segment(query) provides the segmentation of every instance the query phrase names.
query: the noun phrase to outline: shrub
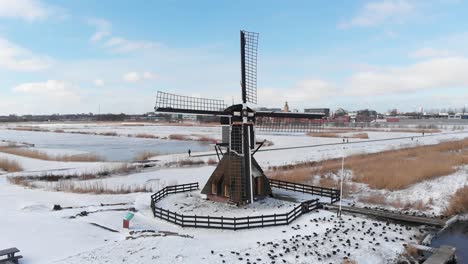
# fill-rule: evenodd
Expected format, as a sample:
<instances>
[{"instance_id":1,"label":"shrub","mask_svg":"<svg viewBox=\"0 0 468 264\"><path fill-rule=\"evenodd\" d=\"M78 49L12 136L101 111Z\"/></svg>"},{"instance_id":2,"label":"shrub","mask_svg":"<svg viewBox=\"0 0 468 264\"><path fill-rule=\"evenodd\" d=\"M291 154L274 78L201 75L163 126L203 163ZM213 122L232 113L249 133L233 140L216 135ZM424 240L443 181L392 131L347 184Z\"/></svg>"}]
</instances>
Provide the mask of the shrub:
<instances>
[{"instance_id":1,"label":"shrub","mask_svg":"<svg viewBox=\"0 0 468 264\"><path fill-rule=\"evenodd\" d=\"M49 155L48 153L36 150L24 148L20 148L0 147L0 152L36 159L45 160L59 161L74 162L94 162L103 161L103 159L97 155L93 154L88 154L66 155Z\"/></svg>"},{"instance_id":2,"label":"shrub","mask_svg":"<svg viewBox=\"0 0 468 264\"><path fill-rule=\"evenodd\" d=\"M157 136L152 134L142 133L137 133L139 134L135 134L134 137L138 138L142 138L155 139L160 138ZM131 136L131 134L128 135Z\"/></svg>"},{"instance_id":3,"label":"shrub","mask_svg":"<svg viewBox=\"0 0 468 264\"><path fill-rule=\"evenodd\" d=\"M468 185L465 185L465 186L457 190L452 196L449 201L449 206L445 209L444 214L447 215L452 215L459 214L468 213Z\"/></svg>"},{"instance_id":4,"label":"shrub","mask_svg":"<svg viewBox=\"0 0 468 264\"><path fill-rule=\"evenodd\" d=\"M1 169L8 172L18 172L23 170L20 164L16 161L3 158L0 158L0 169Z\"/></svg>"},{"instance_id":5,"label":"shrub","mask_svg":"<svg viewBox=\"0 0 468 264\"><path fill-rule=\"evenodd\" d=\"M206 164L210 165L214 165L218 164L218 161L214 158L209 158L206 162Z\"/></svg>"},{"instance_id":6,"label":"shrub","mask_svg":"<svg viewBox=\"0 0 468 264\"><path fill-rule=\"evenodd\" d=\"M117 133L112 131L113 132L102 132L97 135L106 136L118 136L118 135Z\"/></svg>"},{"instance_id":7,"label":"shrub","mask_svg":"<svg viewBox=\"0 0 468 264\"><path fill-rule=\"evenodd\" d=\"M143 161L147 160L152 157L160 155L159 154L158 152L146 151L142 151L144 152L137 153L134 159L136 161Z\"/></svg>"},{"instance_id":8,"label":"shrub","mask_svg":"<svg viewBox=\"0 0 468 264\"><path fill-rule=\"evenodd\" d=\"M171 134L167 137L171 140L189 140L189 137L187 135L177 134Z\"/></svg>"}]
</instances>

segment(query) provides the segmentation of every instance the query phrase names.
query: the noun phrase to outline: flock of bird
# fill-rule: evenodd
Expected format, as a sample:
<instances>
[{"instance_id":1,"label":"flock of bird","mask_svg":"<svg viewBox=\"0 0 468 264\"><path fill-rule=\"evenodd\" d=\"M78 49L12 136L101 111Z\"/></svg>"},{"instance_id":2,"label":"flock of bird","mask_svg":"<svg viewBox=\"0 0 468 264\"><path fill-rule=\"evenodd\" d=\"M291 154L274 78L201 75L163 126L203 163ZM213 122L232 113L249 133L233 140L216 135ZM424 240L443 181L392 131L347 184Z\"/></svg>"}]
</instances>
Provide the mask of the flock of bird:
<instances>
[{"instance_id":1,"label":"flock of bird","mask_svg":"<svg viewBox=\"0 0 468 264\"><path fill-rule=\"evenodd\" d=\"M243 263L250 264L269 263L273 264L278 263L353 263L352 260L356 258L358 254L373 254L377 256L381 255L384 249L402 250L404 244L414 242L422 230L389 222L382 222L364 218L358 218L354 215L340 218L333 214L318 218L311 218L307 224L288 226L289 230L282 230L282 239L264 242L258 241L256 247L239 251L217 252L211 249L211 256L218 259L217 263Z\"/></svg>"}]
</instances>

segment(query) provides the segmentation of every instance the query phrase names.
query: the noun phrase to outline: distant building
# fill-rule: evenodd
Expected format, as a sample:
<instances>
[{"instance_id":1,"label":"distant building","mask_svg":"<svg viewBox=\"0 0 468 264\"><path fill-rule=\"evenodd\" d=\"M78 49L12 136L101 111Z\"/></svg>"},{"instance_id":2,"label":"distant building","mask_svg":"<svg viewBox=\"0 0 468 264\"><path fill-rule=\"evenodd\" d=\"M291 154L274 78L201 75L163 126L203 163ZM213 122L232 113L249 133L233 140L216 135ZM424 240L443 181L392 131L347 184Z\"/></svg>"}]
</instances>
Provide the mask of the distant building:
<instances>
[{"instance_id":1,"label":"distant building","mask_svg":"<svg viewBox=\"0 0 468 264\"><path fill-rule=\"evenodd\" d=\"M289 109L288 103L286 100L283 110L283 112L290 112Z\"/></svg>"},{"instance_id":2,"label":"distant building","mask_svg":"<svg viewBox=\"0 0 468 264\"><path fill-rule=\"evenodd\" d=\"M330 109L328 108L308 108L303 110L305 111L303 112L308 113L321 113L325 115L325 117L329 117L330 115Z\"/></svg>"},{"instance_id":3,"label":"distant building","mask_svg":"<svg viewBox=\"0 0 468 264\"><path fill-rule=\"evenodd\" d=\"M338 108L335 112L335 116L337 117L338 116L344 116L348 115L348 112L342 108Z\"/></svg>"},{"instance_id":4,"label":"distant building","mask_svg":"<svg viewBox=\"0 0 468 264\"><path fill-rule=\"evenodd\" d=\"M275 112L279 112L283 110L280 108L270 108L264 107L260 107L255 110L260 111L264 111Z\"/></svg>"}]
</instances>

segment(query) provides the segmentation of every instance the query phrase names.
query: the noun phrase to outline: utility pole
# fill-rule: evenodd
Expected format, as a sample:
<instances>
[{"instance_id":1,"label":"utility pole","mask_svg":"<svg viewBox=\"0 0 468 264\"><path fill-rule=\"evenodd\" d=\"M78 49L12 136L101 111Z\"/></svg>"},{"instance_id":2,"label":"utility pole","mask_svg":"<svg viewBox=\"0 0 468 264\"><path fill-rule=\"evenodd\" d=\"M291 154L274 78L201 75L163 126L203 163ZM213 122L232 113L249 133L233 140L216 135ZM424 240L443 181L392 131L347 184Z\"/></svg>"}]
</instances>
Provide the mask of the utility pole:
<instances>
[{"instance_id":1,"label":"utility pole","mask_svg":"<svg viewBox=\"0 0 468 264\"><path fill-rule=\"evenodd\" d=\"M345 148L343 145L342 160L341 176L340 191L340 201L339 206L338 215L341 219L342 207L342 202L343 190L344 172L344 166L345 152Z\"/></svg>"}]
</instances>

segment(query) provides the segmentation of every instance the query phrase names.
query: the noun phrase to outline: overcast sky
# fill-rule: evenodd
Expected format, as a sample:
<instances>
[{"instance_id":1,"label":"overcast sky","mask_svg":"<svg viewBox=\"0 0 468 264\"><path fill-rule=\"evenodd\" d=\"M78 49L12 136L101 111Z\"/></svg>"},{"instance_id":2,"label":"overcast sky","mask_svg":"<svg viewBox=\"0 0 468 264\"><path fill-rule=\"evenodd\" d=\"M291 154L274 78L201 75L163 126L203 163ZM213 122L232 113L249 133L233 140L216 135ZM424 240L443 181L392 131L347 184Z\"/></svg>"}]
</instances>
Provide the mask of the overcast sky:
<instances>
[{"instance_id":1,"label":"overcast sky","mask_svg":"<svg viewBox=\"0 0 468 264\"><path fill-rule=\"evenodd\" d=\"M434 108L462 107L468 103L468 2L453 0L314 1L251 1L180 1L176 0L158 1L104 1L0 0L0 114L33 114L98 112L100 106L101 113L143 113L153 110L156 90L188 95L239 101L240 92L239 29L259 32L258 106L280 107L288 100L291 109L309 107L324 107L353 109L372 108L381 111L394 108L405 111Z\"/></svg>"}]
</instances>

